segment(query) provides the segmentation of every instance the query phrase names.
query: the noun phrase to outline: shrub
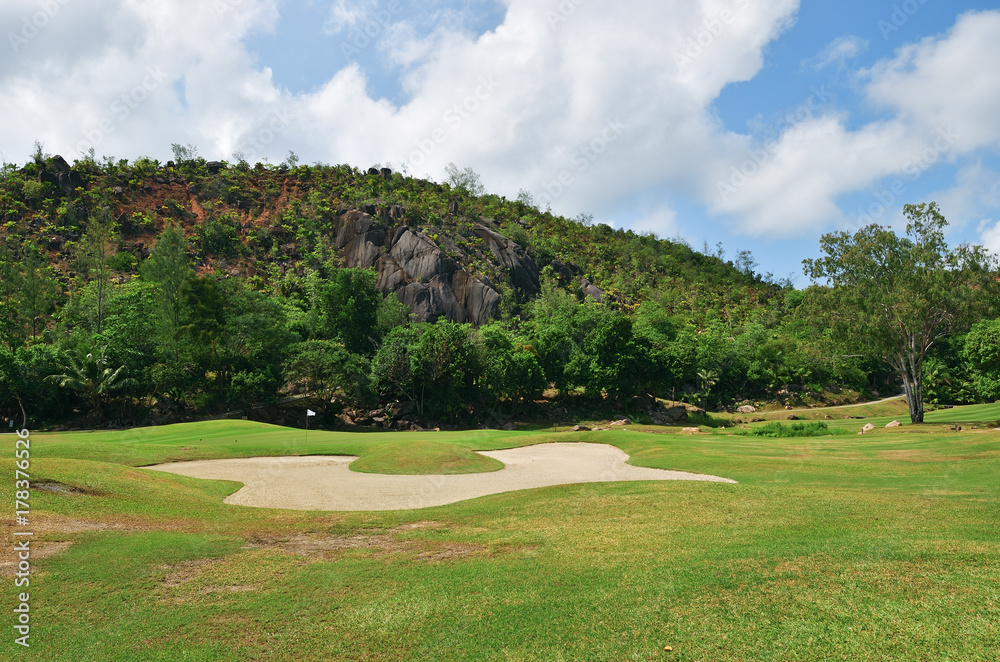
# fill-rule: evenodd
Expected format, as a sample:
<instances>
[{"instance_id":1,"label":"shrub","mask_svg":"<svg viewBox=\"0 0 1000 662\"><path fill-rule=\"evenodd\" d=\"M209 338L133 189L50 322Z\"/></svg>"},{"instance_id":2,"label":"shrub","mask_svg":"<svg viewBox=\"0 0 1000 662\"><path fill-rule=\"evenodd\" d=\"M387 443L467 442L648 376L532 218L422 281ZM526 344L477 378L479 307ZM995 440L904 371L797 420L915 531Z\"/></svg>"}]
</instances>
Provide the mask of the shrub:
<instances>
[{"instance_id":1,"label":"shrub","mask_svg":"<svg viewBox=\"0 0 1000 662\"><path fill-rule=\"evenodd\" d=\"M750 436L774 438L795 437L810 437L846 434L849 431L838 429L830 429L825 422L819 421L800 423L794 423L790 426L786 426L779 422L772 421L760 426L745 430L737 430L734 434L741 436Z\"/></svg>"}]
</instances>

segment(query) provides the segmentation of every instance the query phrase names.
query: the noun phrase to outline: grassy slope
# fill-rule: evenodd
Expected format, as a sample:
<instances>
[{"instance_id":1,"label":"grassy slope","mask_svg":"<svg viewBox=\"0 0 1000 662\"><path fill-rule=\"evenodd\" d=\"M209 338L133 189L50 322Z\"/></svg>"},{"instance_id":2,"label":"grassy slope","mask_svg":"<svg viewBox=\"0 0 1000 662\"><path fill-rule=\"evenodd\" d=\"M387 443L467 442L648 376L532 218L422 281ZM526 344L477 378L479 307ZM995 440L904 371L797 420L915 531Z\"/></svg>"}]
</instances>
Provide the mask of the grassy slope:
<instances>
[{"instance_id":1,"label":"grassy slope","mask_svg":"<svg viewBox=\"0 0 1000 662\"><path fill-rule=\"evenodd\" d=\"M947 434L943 425L882 430L863 436L776 440L726 436L645 434L632 431L522 435L511 433L363 434L310 433L308 445L294 440L298 432L239 422L175 426L129 433L39 435L32 450L35 475L88 489L88 494L63 495L35 489L32 497L40 538L74 542L65 552L38 561L31 591L36 644L18 658L46 660L556 660L663 659L690 660L994 660L1000 648L1000 484L1000 435L986 430ZM740 485L688 483L587 484L496 495L433 509L384 513L315 513L244 508L220 503L238 485L147 472L130 467L180 456L203 457L347 452L399 473L467 454L469 448L494 448L553 440L608 441L631 453L635 464L718 474L740 480ZM934 413L974 417L991 413L955 410ZM13 602L12 582L4 582L4 604ZM4 457L10 457L11 436L4 436ZM5 458L0 465L11 476L13 463ZM281 542L311 540L312 547Z\"/></svg>"}]
</instances>

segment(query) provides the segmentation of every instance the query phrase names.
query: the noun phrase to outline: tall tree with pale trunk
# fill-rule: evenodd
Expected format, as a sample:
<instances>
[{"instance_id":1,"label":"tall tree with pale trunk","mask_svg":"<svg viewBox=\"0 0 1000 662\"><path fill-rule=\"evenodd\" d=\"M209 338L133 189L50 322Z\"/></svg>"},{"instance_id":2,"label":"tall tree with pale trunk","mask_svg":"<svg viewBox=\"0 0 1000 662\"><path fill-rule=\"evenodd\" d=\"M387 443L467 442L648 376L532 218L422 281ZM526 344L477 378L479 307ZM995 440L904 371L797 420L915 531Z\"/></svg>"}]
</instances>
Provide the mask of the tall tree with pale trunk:
<instances>
[{"instance_id":1,"label":"tall tree with pale trunk","mask_svg":"<svg viewBox=\"0 0 1000 662\"><path fill-rule=\"evenodd\" d=\"M820 241L824 257L804 261L804 273L815 281L824 282L826 287L812 290L814 301L831 326L834 337L846 352L881 357L894 369L901 381L907 397L911 422L920 424L924 419L922 372L924 361L930 349L944 337L966 329L995 304L998 287L995 258L980 246L964 244L950 249L943 236L947 222L934 202L903 207L907 223L904 237L876 224L869 225L852 234L842 231L824 235Z\"/></svg>"}]
</instances>

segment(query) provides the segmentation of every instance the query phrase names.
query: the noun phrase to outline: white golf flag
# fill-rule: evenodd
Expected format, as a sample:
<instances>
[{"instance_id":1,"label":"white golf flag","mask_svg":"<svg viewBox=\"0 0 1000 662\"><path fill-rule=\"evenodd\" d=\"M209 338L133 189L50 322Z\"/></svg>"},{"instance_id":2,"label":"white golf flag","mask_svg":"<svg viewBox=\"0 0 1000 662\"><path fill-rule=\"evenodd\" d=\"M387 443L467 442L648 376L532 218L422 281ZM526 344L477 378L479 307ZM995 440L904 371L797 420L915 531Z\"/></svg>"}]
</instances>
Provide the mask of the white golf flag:
<instances>
[{"instance_id":1,"label":"white golf flag","mask_svg":"<svg viewBox=\"0 0 1000 662\"><path fill-rule=\"evenodd\" d=\"M307 417L314 416L316 416L316 413L310 409L307 409Z\"/></svg>"}]
</instances>

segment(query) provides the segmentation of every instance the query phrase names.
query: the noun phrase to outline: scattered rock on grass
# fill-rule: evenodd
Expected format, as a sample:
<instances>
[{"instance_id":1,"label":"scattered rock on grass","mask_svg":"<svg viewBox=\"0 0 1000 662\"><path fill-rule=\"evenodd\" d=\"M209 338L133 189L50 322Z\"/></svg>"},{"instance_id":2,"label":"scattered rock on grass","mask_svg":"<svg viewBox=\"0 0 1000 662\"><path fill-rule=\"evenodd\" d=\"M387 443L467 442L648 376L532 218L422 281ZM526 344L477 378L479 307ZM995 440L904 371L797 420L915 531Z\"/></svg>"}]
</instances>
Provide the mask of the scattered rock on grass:
<instances>
[{"instance_id":1,"label":"scattered rock on grass","mask_svg":"<svg viewBox=\"0 0 1000 662\"><path fill-rule=\"evenodd\" d=\"M901 425L900 421L896 420L894 420L884 426L887 428L899 427Z\"/></svg>"},{"instance_id":2,"label":"scattered rock on grass","mask_svg":"<svg viewBox=\"0 0 1000 662\"><path fill-rule=\"evenodd\" d=\"M591 428L585 425L577 425L572 428L572 431L576 432L583 431L591 431Z\"/></svg>"},{"instance_id":3,"label":"scattered rock on grass","mask_svg":"<svg viewBox=\"0 0 1000 662\"><path fill-rule=\"evenodd\" d=\"M682 429L683 434L684 433L698 433L700 432L700 428L696 427L686 427Z\"/></svg>"},{"instance_id":4,"label":"scattered rock on grass","mask_svg":"<svg viewBox=\"0 0 1000 662\"><path fill-rule=\"evenodd\" d=\"M875 429L875 426L870 423L868 423L863 427L861 432L858 434L864 434L870 431Z\"/></svg>"}]
</instances>

